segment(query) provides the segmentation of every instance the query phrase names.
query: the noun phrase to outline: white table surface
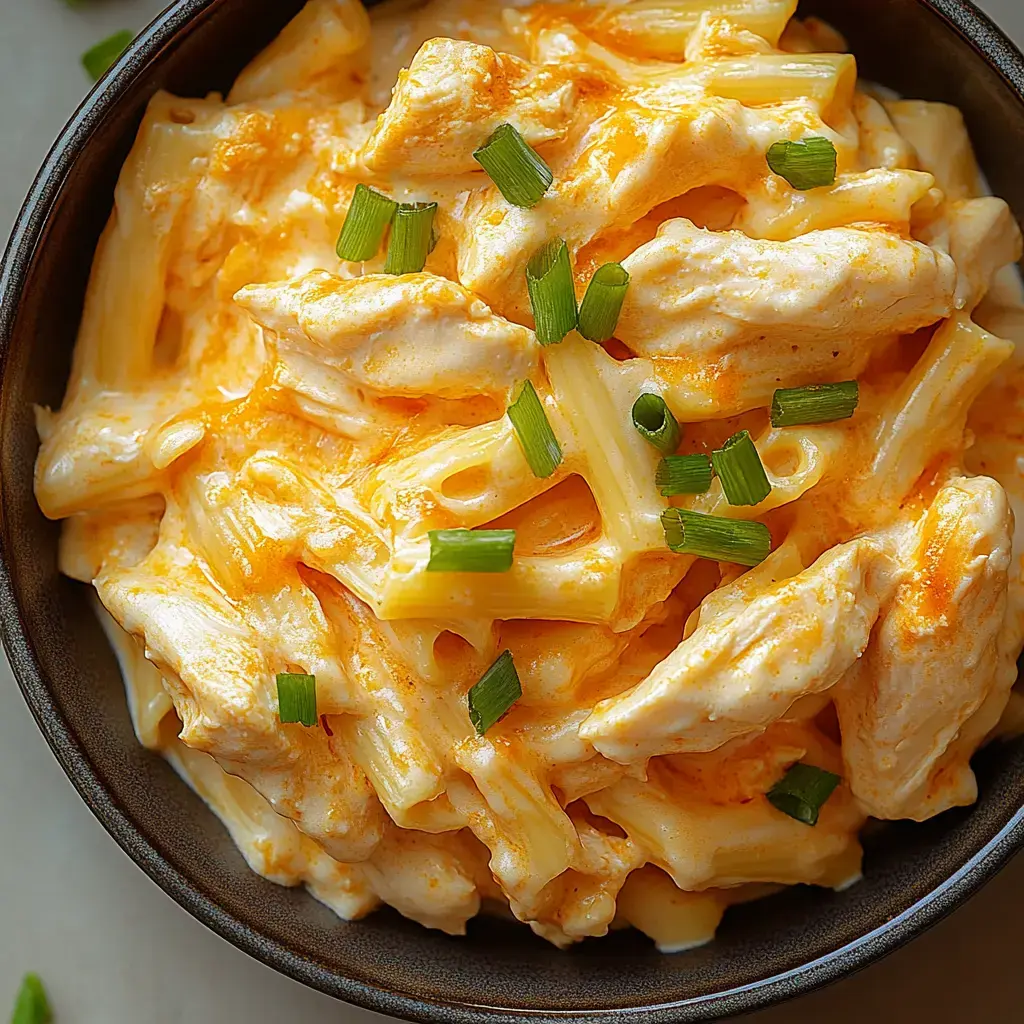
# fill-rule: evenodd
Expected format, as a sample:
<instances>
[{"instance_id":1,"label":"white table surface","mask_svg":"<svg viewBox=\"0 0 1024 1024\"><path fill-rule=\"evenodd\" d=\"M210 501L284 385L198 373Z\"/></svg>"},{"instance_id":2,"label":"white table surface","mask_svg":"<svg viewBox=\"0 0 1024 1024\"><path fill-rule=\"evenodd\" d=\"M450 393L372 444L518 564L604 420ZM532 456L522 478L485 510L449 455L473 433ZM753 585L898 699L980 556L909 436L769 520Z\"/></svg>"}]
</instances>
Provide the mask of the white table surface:
<instances>
[{"instance_id":1,"label":"white table surface","mask_svg":"<svg viewBox=\"0 0 1024 1024\"><path fill-rule=\"evenodd\" d=\"M383 1018L325 997L272 972L210 932L172 902L120 850L79 799L38 733L3 659L0 663L0 928L0 1020L24 970L42 973L62 1024L316 1024L339 1021L366 1024ZM747 1019L753 1024L798 1024L826 1019L835 1024L873 1020L938 1023L1022 1021L1018 982L1024 919L1024 858L1019 859L965 908L906 949L843 984ZM46 151L88 86L77 56L93 42L120 28L140 28L165 5L163 0L90 0L73 9L60 0L0 0L0 237L6 237L23 196ZM1016 39L1024 41L1024 0L978 0Z\"/></svg>"}]
</instances>

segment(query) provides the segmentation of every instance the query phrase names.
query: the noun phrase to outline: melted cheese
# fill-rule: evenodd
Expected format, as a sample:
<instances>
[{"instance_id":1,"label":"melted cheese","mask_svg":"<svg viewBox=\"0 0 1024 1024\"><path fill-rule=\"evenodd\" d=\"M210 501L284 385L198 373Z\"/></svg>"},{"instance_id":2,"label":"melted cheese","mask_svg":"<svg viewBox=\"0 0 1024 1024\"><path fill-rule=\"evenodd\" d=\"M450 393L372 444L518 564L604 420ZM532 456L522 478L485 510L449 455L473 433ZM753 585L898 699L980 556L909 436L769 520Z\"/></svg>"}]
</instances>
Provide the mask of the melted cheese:
<instances>
[{"instance_id":1,"label":"melted cheese","mask_svg":"<svg viewBox=\"0 0 1024 1024\"><path fill-rule=\"evenodd\" d=\"M874 99L836 33L816 20L793 21L794 0L391 1L365 12L357 0L313 0L242 74L225 100L154 96L117 186L114 212L97 250L68 391L61 410L38 410L37 499L46 516L63 519L61 571L95 586L124 673L139 740L162 751L223 820L254 870L279 884L300 885L348 919L386 903L421 924L459 935L481 907L502 908L560 947L632 923L669 951L708 941L728 905L797 882L842 888L860 876L859 830L866 816L924 818L976 797L969 759L987 737L1019 728L1013 665L1024 635L1024 472L1018 452L1024 433L1024 293L1010 265L1021 255L1020 233L1005 202L987 195L959 112L939 104ZM730 506L719 481L704 495L664 498L654 483L660 455L633 429L629 409L642 392L660 393L684 425L681 453L708 453L741 428L752 434L773 490L758 506ZM524 269L534 251L556 236L568 242L578 299L601 264L620 260L632 277L614 337L602 348L573 335L545 350L536 340ZM362 264L340 260L335 241L360 182L403 202L437 202L436 239L421 273L386 275L384 249ZM768 524L775 552L751 571L668 551L659 517L669 505ZM472 152L509 122L553 170L553 186L531 210L508 205ZM514 567L501 575L431 571L430 530L514 529ZM767 412L775 388L856 378L862 401L850 421L770 428ZM835 184L800 193L766 164L769 146L813 135L829 139L838 154ZM844 777L813 828L782 814L765 794L799 760ZM557 470L535 477L506 411L511 393L529 379L563 452ZM517 667L524 693L500 722L479 736L468 717L467 692L505 649ZM276 676L314 674L319 725L280 722Z\"/></svg>"}]
</instances>

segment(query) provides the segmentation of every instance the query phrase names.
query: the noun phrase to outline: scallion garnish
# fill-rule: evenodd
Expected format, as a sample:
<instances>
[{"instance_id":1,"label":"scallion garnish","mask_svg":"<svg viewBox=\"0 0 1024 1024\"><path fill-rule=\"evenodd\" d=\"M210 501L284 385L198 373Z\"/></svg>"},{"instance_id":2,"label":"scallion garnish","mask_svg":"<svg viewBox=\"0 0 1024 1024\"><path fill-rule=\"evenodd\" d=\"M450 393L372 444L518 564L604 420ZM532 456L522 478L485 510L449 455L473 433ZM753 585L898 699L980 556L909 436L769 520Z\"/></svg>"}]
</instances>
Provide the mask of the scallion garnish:
<instances>
[{"instance_id":1,"label":"scallion garnish","mask_svg":"<svg viewBox=\"0 0 1024 1024\"><path fill-rule=\"evenodd\" d=\"M704 454L692 454L688 455L669 455L664 457L657 468L655 481L662 495L668 497L676 495L705 493L709 490L712 480L712 466L710 458Z\"/></svg>"},{"instance_id":2,"label":"scallion garnish","mask_svg":"<svg viewBox=\"0 0 1024 1024\"><path fill-rule=\"evenodd\" d=\"M385 231L392 221L399 204L388 197L364 184L357 184L335 248L340 259L353 262L362 262L373 258L378 253Z\"/></svg>"},{"instance_id":3,"label":"scallion garnish","mask_svg":"<svg viewBox=\"0 0 1024 1024\"><path fill-rule=\"evenodd\" d=\"M662 511L661 518L668 547L674 552L754 567L765 559L771 550L771 534L763 523L707 515L673 507Z\"/></svg>"},{"instance_id":4,"label":"scallion garnish","mask_svg":"<svg viewBox=\"0 0 1024 1024\"><path fill-rule=\"evenodd\" d=\"M510 651L505 649L468 693L469 718L481 736L505 715L522 694L521 684Z\"/></svg>"},{"instance_id":5,"label":"scallion garnish","mask_svg":"<svg viewBox=\"0 0 1024 1024\"><path fill-rule=\"evenodd\" d=\"M780 141L772 145L767 152L767 162L772 171L782 177L795 189L805 191L834 184L837 172L837 153L832 141L823 137L812 137L797 141Z\"/></svg>"},{"instance_id":6,"label":"scallion garnish","mask_svg":"<svg viewBox=\"0 0 1024 1024\"><path fill-rule=\"evenodd\" d=\"M713 468L721 481L723 490L730 505L739 506L756 505L770 494L771 487L759 455L748 431L743 430L735 434L726 441L722 448L711 453Z\"/></svg>"},{"instance_id":7,"label":"scallion garnish","mask_svg":"<svg viewBox=\"0 0 1024 1024\"><path fill-rule=\"evenodd\" d=\"M515 540L515 530L484 530L450 529L429 531L430 557L426 569L431 572L453 572L498 573L508 571L512 565Z\"/></svg>"},{"instance_id":8,"label":"scallion garnish","mask_svg":"<svg viewBox=\"0 0 1024 1024\"><path fill-rule=\"evenodd\" d=\"M563 456L562 450L546 416L543 406L531 382L527 380L522 385L515 400L508 407L507 414L514 428L525 457L534 475L539 478L548 478L561 463Z\"/></svg>"},{"instance_id":9,"label":"scallion garnish","mask_svg":"<svg viewBox=\"0 0 1024 1024\"><path fill-rule=\"evenodd\" d=\"M534 254L528 262L526 270L528 292L535 321L535 330L538 342L544 346L560 343L569 331L577 326L577 309L572 272L567 245L563 239L553 239Z\"/></svg>"},{"instance_id":10,"label":"scallion garnish","mask_svg":"<svg viewBox=\"0 0 1024 1024\"><path fill-rule=\"evenodd\" d=\"M523 138L514 126L506 123L498 127L473 155L509 203L522 208L532 208L537 203L553 182L552 172L545 162Z\"/></svg>"},{"instance_id":11,"label":"scallion garnish","mask_svg":"<svg viewBox=\"0 0 1024 1024\"><path fill-rule=\"evenodd\" d=\"M24 976L17 996L10 1024L49 1024L52 1020L52 1014L44 988L40 978L35 973L29 973Z\"/></svg>"},{"instance_id":12,"label":"scallion garnish","mask_svg":"<svg viewBox=\"0 0 1024 1024\"><path fill-rule=\"evenodd\" d=\"M99 42L82 54L81 63L93 80L97 80L103 76L135 38L135 33L129 30L121 30Z\"/></svg>"},{"instance_id":13,"label":"scallion garnish","mask_svg":"<svg viewBox=\"0 0 1024 1024\"><path fill-rule=\"evenodd\" d=\"M857 380L843 382L815 385L789 389L777 389L774 393L771 409L771 422L773 427L781 427L830 422L850 418L856 410L859 400L859 386Z\"/></svg>"},{"instance_id":14,"label":"scallion garnish","mask_svg":"<svg viewBox=\"0 0 1024 1024\"><path fill-rule=\"evenodd\" d=\"M820 768L802 763L796 763L787 772L767 793L767 798L778 810L799 821L811 826L817 823L820 810L842 780L840 776Z\"/></svg>"},{"instance_id":15,"label":"scallion garnish","mask_svg":"<svg viewBox=\"0 0 1024 1024\"><path fill-rule=\"evenodd\" d=\"M632 408L632 420L635 428L644 438L664 455L672 454L678 446L681 438L681 429L676 419L661 396L651 393L644 393L637 398Z\"/></svg>"},{"instance_id":16,"label":"scallion garnish","mask_svg":"<svg viewBox=\"0 0 1024 1024\"><path fill-rule=\"evenodd\" d=\"M412 204L399 204L394 216L384 268L384 273L396 275L421 272L434 244L433 223L437 207L437 203L416 203Z\"/></svg>"},{"instance_id":17,"label":"scallion garnish","mask_svg":"<svg viewBox=\"0 0 1024 1024\"><path fill-rule=\"evenodd\" d=\"M618 263L606 263L596 271L590 281L579 310L579 333L589 340L600 343L607 341L613 337L630 279L628 272Z\"/></svg>"},{"instance_id":18,"label":"scallion garnish","mask_svg":"<svg viewBox=\"0 0 1024 1024\"><path fill-rule=\"evenodd\" d=\"M279 718L282 723L300 723L307 727L317 726L319 720L317 710L316 680L314 675L298 673L278 673L276 677L279 707Z\"/></svg>"}]
</instances>

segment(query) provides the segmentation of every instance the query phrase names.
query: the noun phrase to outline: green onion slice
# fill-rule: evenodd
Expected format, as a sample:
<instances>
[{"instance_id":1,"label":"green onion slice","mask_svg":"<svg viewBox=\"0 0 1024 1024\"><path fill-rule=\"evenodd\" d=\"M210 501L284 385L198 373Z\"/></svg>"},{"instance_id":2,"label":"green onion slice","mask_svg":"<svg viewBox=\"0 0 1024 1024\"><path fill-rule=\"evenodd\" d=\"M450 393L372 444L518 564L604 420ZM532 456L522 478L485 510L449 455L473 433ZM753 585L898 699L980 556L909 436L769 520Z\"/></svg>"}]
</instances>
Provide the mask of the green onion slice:
<instances>
[{"instance_id":1,"label":"green onion slice","mask_svg":"<svg viewBox=\"0 0 1024 1024\"><path fill-rule=\"evenodd\" d=\"M515 400L508 407L507 414L512 424L526 459L534 475L539 478L546 478L553 474L563 460L562 450L546 416L543 406L532 383L527 380L522 385Z\"/></svg>"},{"instance_id":2,"label":"green onion slice","mask_svg":"<svg viewBox=\"0 0 1024 1024\"><path fill-rule=\"evenodd\" d=\"M613 337L630 279L628 272L618 263L603 264L594 274L590 281L579 311L579 333L589 340L600 343Z\"/></svg>"},{"instance_id":3,"label":"green onion slice","mask_svg":"<svg viewBox=\"0 0 1024 1024\"><path fill-rule=\"evenodd\" d=\"M279 673L276 677L279 707L279 718L282 723L300 723L308 728L318 725L316 680L314 675L297 673Z\"/></svg>"},{"instance_id":4,"label":"green onion slice","mask_svg":"<svg viewBox=\"0 0 1024 1024\"><path fill-rule=\"evenodd\" d=\"M545 162L523 138L514 126L506 123L498 127L480 148L473 153L473 157L479 162L506 200L517 207L530 208L536 204L552 184L553 174Z\"/></svg>"},{"instance_id":5,"label":"green onion slice","mask_svg":"<svg viewBox=\"0 0 1024 1024\"><path fill-rule=\"evenodd\" d=\"M712 465L722 484L723 490L730 505L739 506L756 505L769 495L772 489L757 450L747 430L736 433L726 441L722 449L712 452Z\"/></svg>"},{"instance_id":6,"label":"green onion slice","mask_svg":"<svg viewBox=\"0 0 1024 1024\"><path fill-rule=\"evenodd\" d=\"M522 695L521 683L510 651L505 649L468 693L469 716L479 735L483 734L502 718Z\"/></svg>"},{"instance_id":7,"label":"green onion slice","mask_svg":"<svg viewBox=\"0 0 1024 1024\"><path fill-rule=\"evenodd\" d=\"M40 978L35 973L29 973L24 976L17 997L10 1024L49 1024L52 1020L52 1014L44 988Z\"/></svg>"},{"instance_id":8,"label":"green onion slice","mask_svg":"<svg viewBox=\"0 0 1024 1024\"><path fill-rule=\"evenodd\" d=\"M512 567L516 530L484 530L450 529L429 531L430 557L426 569L431 572L467 572L498 573L507 571Z\"/></svg>"},{"instance_id":9,"label":"green onion slice","mask_svg":"<svg viewBox=\"0 0 1024 1024\"><path fill-rule=\"evenodd\" d=\"M673 507L663 511L661 518L668 547L675 552L721 561L750 566L755 566L765 559L771 550L771 534L763 523L712 516Z\"/></svg>"},{"instance_id":10,"label":"green onion slice","mask_svg":"<svg viewBox=\"0 0 1024 1024\"><path fill-rule=\"evenodd\" d=\"M355 262L362 262L373 258L379 250L386 229L390 225L398 207L397 202L364 184L358 184L356 188L337 242L336 251L340 259Z\"/></svg>"},{"instance_id":11,"label":"green onion slice","mask_svg":"<svg viewBox=\"0 0 1024 1024\"><path fill-rule=\"evenodd\" d=\"M767 162L772 171L782 177L795 189L805 191L834 184L837 172L837 153L832 141L823 137L812 137L797 141L781 141L772 145L767 152Z\"/></svg>"},{"instance_id":12,"label":"green onion slice","mask_svg":"<svg viewBox=\"0 0 1024 1024\"><path fill-rule=\"evenodd\" d=\"M771 409L771 422L773 427L783 427L836 421L852 417L859 403L859 386L857 380L837 383L814 385L789 389L777 389L774 393Z\"/></svg>"},{"instance_id":13,"label":"green onion slice","mask_svg":"<svg viewBox=\"0 0 1024 1024\"><path fill-rule=\"evenodd\" d=\"M657 468L655 481L662 495L668 497L681 494L700 494L708 491L712 481L712 466L710 458L704 454L693 454L689 455L669 455L664 457Z\"/></svg>"},{"instance_id":14,"label":"green onion slice","mask_svg":"<svg viewBox=\"0 0 1024 1024\"><path fill-rule=\"evenodd\" d=\"M802 763L795 763L768 793L766 798L779 810L791 817L810 826L817 824L820 810L842 780L840 776L820 768Z\"/></svg>"},{"instance_id":15,"label":"green onion slice","mask_svg":"<svg viewBox=\"0 0 1024 1024\"><path fill-rule=\"evenodd\" d=\"M653 393L644 393L637 398L632 408L632 420L635 428L642 437L665 455L672 454L678 447L681 437L681 430L678 422L661 396Z\"/></svg>"},{"instance_id":16,"label":"green onion slice","mask_svg":"<svg viewBox=\"0 0 1024 1024\"><path fill-rule=\"evenodd\" d=\"M526 270L528 292L535 321L535 330L538 342L544 346L559 343L577 324L577 309L572 272L567 245L563 239L553 239L534 254L528 262Z\"/></svg>"},{"instance_id":17,"label":"green onion slice","mask_svg":"<svg viewBox=\"0 0 1024 1024\"><path fill-rule=\"evenodd\" d=\"M421 272L434 244L433 223L437 207L437 203L416 203L412 204L399 204L394 216L384 269L384 273L396 275Z\"/></svg>"},{"instance_id":18,"label":"green onion slice","mask_svg":"<svg viewBox=\"0 0 1024 1024\"><path fill-rule=\"evenodd\" d=\"M103 76L135 38L135 33L129 30L121 30L94 45L81 56L81 63L93 80L97 80Z\"/></svg>"}]
</instances>

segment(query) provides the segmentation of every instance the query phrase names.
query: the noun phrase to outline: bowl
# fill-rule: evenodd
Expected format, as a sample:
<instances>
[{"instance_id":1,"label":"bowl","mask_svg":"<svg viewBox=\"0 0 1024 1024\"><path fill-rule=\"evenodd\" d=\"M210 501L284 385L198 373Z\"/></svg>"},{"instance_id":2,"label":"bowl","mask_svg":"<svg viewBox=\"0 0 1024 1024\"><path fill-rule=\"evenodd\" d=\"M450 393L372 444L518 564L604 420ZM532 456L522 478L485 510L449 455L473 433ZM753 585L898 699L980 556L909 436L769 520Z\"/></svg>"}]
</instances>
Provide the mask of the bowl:
<instances>
[{"instance_id":1,"label":"bowl","mask_svg":"<svg viewBox=\"0 0 1024 1024\"><path fill-rule=\"evenodd\" d=\"M0 587L3 639L25 698L59 761L93 812L130 856L170 895L206 925L261 961L308 985L366 1008L415 1020L475 1024L496 1019L551 1022L569 1012L580 1022L612 1016L630 1024L712 1020L762 1007L848 975L918 934L975 892L1024 843L1024 742L989 747L975 760L982 796L973 808L948 813L923 825L895 824L868 837L865 879L842 894L799 888L730 911L714 943L686 954L662 956L636 932L621 932L557 953L523 927L496 919L474 921L466 940L427 931L387 909L348 925L300 890L280 888L251 873L220 823L162 759L136 743L116 662L91 607L90 589L58 575L56 525L42 518L32 494L32 474L37 445L31 406L60 404L92 255L110 208L115 181L150 96L160 87L191 96L228 88L235 75L301 6L301 0L179 0L145 30L78 110L49 154L24 204L0 270ZM950 0L805 0L800 13L824 16L846 33L865 75L910 96L950 102L962 108L993 189L1024 218L1024 57L971 3Z\"/></svg>"}]
</instances>

